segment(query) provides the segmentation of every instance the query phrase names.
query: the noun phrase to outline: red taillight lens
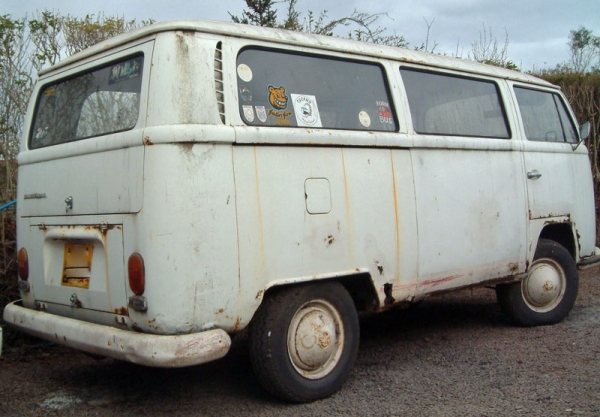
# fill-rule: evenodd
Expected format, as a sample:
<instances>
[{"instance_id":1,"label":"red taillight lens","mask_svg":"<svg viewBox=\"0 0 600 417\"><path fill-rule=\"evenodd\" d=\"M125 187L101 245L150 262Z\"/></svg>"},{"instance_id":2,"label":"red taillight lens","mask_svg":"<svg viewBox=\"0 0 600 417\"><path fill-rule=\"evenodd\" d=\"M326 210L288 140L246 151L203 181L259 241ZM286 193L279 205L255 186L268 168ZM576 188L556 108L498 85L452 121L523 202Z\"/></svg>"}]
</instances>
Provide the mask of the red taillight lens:
<instances>
[{"instance_id":1,"label":"red taillight lens","mask_svg":"<svg viewBox=\"0 0 600 417\"><path fill-rule=\"evenodd\" d=\"M134 294L139 296L143 294L145 289L145 275L143 258L139 254L135 253L129 257L128 264L128 273L129 285Z\"/></svg>"},{"instance_id":2,"label":"red taillight lens","mask_svg":"<svg viewBox=\"0 0 600 417\"><path fill-rule=\"evenodd\" d=\"M17 256L18 262L18 273L19 277L23 280L27 280L29 276L29 269L28 258L26 250L22 247L18 252Z\"/></svg>"}]
</instances>

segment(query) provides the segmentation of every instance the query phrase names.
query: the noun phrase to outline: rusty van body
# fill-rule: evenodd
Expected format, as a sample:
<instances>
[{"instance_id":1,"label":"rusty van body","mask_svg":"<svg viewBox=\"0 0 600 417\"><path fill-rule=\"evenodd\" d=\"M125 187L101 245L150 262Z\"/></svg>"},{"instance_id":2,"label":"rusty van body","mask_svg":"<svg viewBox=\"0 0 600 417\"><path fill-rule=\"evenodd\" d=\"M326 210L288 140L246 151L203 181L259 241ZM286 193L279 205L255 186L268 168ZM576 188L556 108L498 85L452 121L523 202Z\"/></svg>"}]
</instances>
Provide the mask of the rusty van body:
<instances>
[{"instance_id":1,"label":"rusty van body","mask_svg":"<svg viewBox=\"0 0 600 417\"><path fill-rule=\"evenodd\" d=\"M333 394L347 378L358 351L358 311L380 312L391 307L419 302L430 294L477 285L495 285L502 308L519 325L553 324L568 315L577 294L577 266L596 264L594 199L591 172L583 135L560 89L530 75L462 60L329 37L216 22L178 21L156 24L110 39L41 72L29 108L19 159L18 210L19 284L22 297L4 310L5 322L30 334L82 350L150 366L190 366L225 356L233 335L249 327L251 359L260 381L273 394L292 401L309 401Z\"/></svg>"}]
</instances>

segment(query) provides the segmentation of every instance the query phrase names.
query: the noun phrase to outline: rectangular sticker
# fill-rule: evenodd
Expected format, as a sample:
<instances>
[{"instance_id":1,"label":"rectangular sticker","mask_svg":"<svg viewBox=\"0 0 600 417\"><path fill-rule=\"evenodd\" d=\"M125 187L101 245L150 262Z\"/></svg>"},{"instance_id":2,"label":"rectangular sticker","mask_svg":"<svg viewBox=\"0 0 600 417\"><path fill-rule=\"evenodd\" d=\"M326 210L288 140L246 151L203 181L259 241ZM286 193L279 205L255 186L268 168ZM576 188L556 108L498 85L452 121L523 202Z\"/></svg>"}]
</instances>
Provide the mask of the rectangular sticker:
<instances>
[{"instance_id":1,"label":"rectangular sticker","mask_svg":"<svg viewBox=\"0 0 600 417\"><path fill-rule=\"evenodd\" d=\"M312 95L308 95L290 94L292 101L297 122L297 126L308 127L322 127L320 116L317 104L316 97Z\"/></svg>"}]
</instances>

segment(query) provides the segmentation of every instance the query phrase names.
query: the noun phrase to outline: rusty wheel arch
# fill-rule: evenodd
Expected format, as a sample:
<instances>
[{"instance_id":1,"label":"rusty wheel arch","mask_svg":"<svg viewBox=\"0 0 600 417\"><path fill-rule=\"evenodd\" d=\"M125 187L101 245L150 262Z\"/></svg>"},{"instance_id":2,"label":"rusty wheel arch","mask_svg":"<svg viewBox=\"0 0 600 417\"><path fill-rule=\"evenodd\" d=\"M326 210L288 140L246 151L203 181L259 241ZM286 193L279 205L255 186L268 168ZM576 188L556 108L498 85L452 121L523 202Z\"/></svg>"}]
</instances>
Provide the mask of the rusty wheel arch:
<instances>
[{"instance_id":1,"label":"rusty wheel arch","mask_svg":"<svg viewBox=\"0 0 600 417\"><path fill-rule=\"evenodd\" d=\"M575 232L571 223L567 222L555 223L546 224L542 230L538 238L538 242L542 239L552 240L566 248L573 258L573 259L577 259L578 248L575 237Z\"/></svg>"},{"instance_id":2,"label":"rusty wheel arch","mask_svg":"<svg viewBox=\"0 0 600 417\"><path fill-rule=\"evenodd\" d=\"M262 298L261 303L268 297L273 296L277 293L292 286L302 286L330 282L338 282L347 290L354 302L357 311L374 310L378 309L378 301L376 289L372 280L371 275L367 272L360 272L355 274L351 274L320 279L286 283L280 282L264 290L259 291L256 298Z\"/></svg>"}]
</instances>

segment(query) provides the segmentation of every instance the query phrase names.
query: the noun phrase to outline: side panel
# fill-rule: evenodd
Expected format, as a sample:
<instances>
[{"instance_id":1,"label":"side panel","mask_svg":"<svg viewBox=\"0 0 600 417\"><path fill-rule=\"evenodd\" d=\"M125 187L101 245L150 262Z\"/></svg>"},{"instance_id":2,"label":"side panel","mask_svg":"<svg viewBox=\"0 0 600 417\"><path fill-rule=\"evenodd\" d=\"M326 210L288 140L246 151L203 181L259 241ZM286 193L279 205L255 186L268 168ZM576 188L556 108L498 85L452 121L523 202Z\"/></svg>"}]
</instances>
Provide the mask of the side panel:
<instances>
[{"instance_id":1,"label":"side panel","mask_svg":"<svg viewBox=\"0 0 600 417\"><path fill-rule=\"evenodd\" d=\"M532 228L530 236L530 259L533 257L540 231L550 223L568 223L573 229L577 259L594 255L596 235L596 218L593 183L587 148L583 145L573 150L576 140L574 118L571 114L572 121L568 120L567 108L563 114L564 118L558 126L554 111L563 109L562 103L566 103L564 97L557 103L544 111L536 110L536 106L542 107L543 102L528 102L525 98L521 104L515 95L513 99L515 106L515 118L521 127L520 133L522 137L524 150L523 155L528 197L528 211ZM561 142L559 125L568 134L572 131L571 143ZM558 98L560 94L555 90L538 88L534 91ZM528 88L510 82L512 93ZM527 140L525 123L531 128L530 136L538 136L536 140ZM525 111L525 117L521 111Z\"/></svg>"},{"instance_id":2,"label":"side panel","mask_svg":"<svg viewBox=\"0 0 600 417\"><path fill-rule=\"evenodd\" d=\"M135 230L125 240L125 260L135 251L145 258L147 312L141 313L130 309L129 314L136 327L147 332L165 334L196 332L216 327L230 331L235 329L237 321L235 299L239 283L236 213L236 198L233 186L232 153L231 144L183 143L172 143L146 146L144 207L136 217ZM175 127L170 133L177 138L180 132ZM203 135L202 129L196 129L195 137ZM159 142L164 141L155 133L151 136ZM133 295L127 287L127 296Z\"/></svg>"},{"instance_id":3,"label":"side panel","mask_svg":"<svg viewBox=\"0 0 600 417\"><path fill-rule=\"evenodd\" d=\"M366 272L370 272L382 304L385 297L383 285L391 282L404 299L411 299L416 289L416 228L414 210L414 195L409 151L395 150L324 147L258 146L235 146L234 153L240 252L240 299L244 300L244 294L254 294L259 302L265 289L273 285ZM329 190L325 189L323 199L330 200L330 210L317 213L310 209L313 190L307 193L306 183L317 179L328 184Z\"/></svg>"},{"instance_id":4,"label":"side panel","mask_svg":"<svg viewBox=\"0 0 600 417\"><path fill-rule=\"evenodd\" d=\"M570 144L562 143L546 143L524 141L525 148L524 157L526 174L535 173L541 175L527 179L529 215L532 222L536 224L536 231L540 231L548 224L556 222L568 222L573 229L573 237L578 258L594 255L596 226L595 221L594 196L589 158L583 145L574 153ZM534 249L537 243L538 233L531 235L531 248Z\"/></svg>"},{"instance_id":5,"label":"side panel","mask_svg":"<svg viewBox=\"0 0 600 417\"><path fill-rule=\"evenodd\" d=\"M542 175L538 178L532 178L527 180L528 188L529 214L532 220L540 219L546 222L550 222L554 219L562 217L568 218L573 225L576 241L576 245L580 258L593 255L595 246L595 224L594 195L589 158L583 145L574 153L570 144L530 142L525 142L525 150L524 154L526 173L536 172ZM531 238L536 239L537 235Z\"/></svg>"},{"instance_id":6,"label":"side panel","mask_svg":"<svg viewBox=\"0 0 600 417\"><path fill-rule=\"evenodd\" d=\"M440 142L440 138L422 137L423 143L433 147L412 150L416 192L419 239L419 274L422 293L447 289L524 272L526 268L527 218L525 189L522 174L521 152L510 148L519 145L509 140L448 138L446 145L453 144L453 149L438 148L431 146Z\"/></svg>"}]
</instances>

